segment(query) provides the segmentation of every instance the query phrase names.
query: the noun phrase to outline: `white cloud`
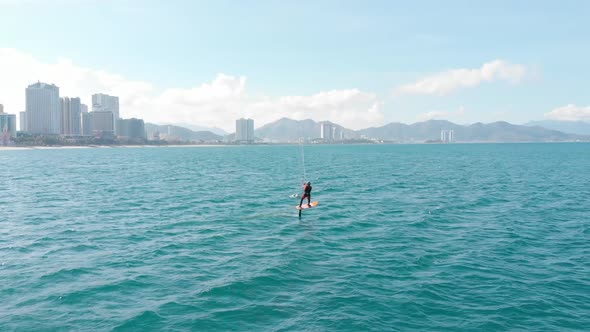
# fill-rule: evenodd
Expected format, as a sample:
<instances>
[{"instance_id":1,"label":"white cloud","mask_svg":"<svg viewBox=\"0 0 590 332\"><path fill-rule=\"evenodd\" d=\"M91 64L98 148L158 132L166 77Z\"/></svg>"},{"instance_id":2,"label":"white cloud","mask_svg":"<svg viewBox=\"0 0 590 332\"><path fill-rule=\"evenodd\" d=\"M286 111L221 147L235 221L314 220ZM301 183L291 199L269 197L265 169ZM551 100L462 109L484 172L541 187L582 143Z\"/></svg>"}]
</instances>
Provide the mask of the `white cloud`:
<instances>
[{"instance_id":1,"label":"white cloud","mask_svg":"<svg viewBox=\"0 0 590 332\"><path fill-rule=\"evenodd\" d=\"M0 98L4 104L10 106L12 112L18 112L24 110L25 104L25 88L30 84L39 80L48 83L54 83L60 87L60 94L64 96L80 96L84 102L89 103L91 94L99 92L124 96L123 101L154 92L154 87L150 84L145 82L128 80L121 76L98 70L93 70L75 65L67 59L59 59L56 63L48 64L39 61L31 56L12 49L0 49Z\"/></svg>"},{"instance_id":2,"label":"white cloud","mask_svg":"<svg viewBox=\"0 0 590 332\"><path fill-rule=\"evenodd\" d=\"M519 82L527 75L528 71L525 66L518 64L512 64L502 60L495 60L484 64L480 68L472 69L455 69L446 71L426 77L414 83L401 86L395 90L395 93L400 94L435 95L443 96L462 88L468 88L476 86L484 82L501 81L506 81L514 84Z\"/></svg>"},{"instance_id":3,"label":"white cloud","mask_svg":"<svg viewBox=\"0 0 590 332\"><path fill-rule=\"evenodd\" d=\"M369 126L379 124L383 121L383 115L381 111L382 102L378 101L375 94L363 92L357 89L351 89L347 90L333 90L319 93L309 96L290 96L282 97L269 103L259 103L252 105L252 111L260 116L269 112L274 108L280 117L288 116L300 120L307 118L312 118L316 120L329 120L353 129L360 129Z\"/></svg>"},{"instance_id":4,"label":"white cloud","mask_svg":"<svg viewBox=\"0 0 590 332\"><path fill-rule=\"evenodd\" d=\"M162 123L181 123L219 127L231 132L234 128L235 119L242 117L254 118L256 127L283 117L298 119L330 120L349 128L356 129L382 124L384 117L382 111L382 103L375 94L353 89L325 91L308 96L252 97L246 93L246 78L222 74L218 74L212 81L190 88L173 88L159 89L149 82L135 81L113 73L81 67L66 59L60 59L54 63L45 63L28 54L12 49L0 49L0 103L5 104L5 110L10 113L17 113L25 109L25 87L38 80L48 83L53 83L60 87L60 95L73 97L80 96L83 102L89 104L91 95L99 92L119 96L121 108L120 112L122 117L139 117L149 122Z\"/></svg>"},{"instance_id":5,"label":"white cloud","mask_svg":"<svg viewBox=\"0 0 590 332\"><path fill-rule=\"evenodd\" d=\"M568 104L568 105L557 108L549 112L544 114L546 118L554 120L569 121L590 121L590 106L583 107L572 104Z\"/></svg>"}]
</instances>

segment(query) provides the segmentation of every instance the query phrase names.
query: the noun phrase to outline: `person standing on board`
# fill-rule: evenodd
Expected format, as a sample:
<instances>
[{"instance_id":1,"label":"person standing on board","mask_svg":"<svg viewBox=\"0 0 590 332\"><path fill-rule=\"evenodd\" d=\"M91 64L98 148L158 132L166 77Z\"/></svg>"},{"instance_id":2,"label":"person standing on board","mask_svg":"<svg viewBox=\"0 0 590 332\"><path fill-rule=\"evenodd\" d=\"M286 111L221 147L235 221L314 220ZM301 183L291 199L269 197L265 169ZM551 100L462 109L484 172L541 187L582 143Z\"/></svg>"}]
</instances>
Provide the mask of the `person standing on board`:
<instances>
[{"instance_id":1,"label":"person standing on board","mask_svg":"<svg viewBox=\"0 0 590 332\"><path fill-rule=\"evenodd\" d=\"M301 200L299 206L301 209L301 206L303 202L303 201L306 197L308 202L308 207L311 207L311 191L312 189L311 182L306 182L308 183L304 183L303 188L304 188L304 192L301 198Z\"/></svg>"}]
</instances>

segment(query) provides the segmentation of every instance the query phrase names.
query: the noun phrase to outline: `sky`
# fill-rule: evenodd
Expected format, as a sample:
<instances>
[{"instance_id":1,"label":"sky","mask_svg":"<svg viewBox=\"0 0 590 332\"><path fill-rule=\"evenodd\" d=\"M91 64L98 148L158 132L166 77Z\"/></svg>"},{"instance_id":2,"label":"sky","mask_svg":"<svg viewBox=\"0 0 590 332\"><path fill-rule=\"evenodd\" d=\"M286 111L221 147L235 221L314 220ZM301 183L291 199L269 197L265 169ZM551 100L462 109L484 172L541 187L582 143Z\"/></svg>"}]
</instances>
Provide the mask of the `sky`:
<instances>
[{"instance_id":1,"label":"sky","mask_svg":"<svg viewBox=\"0 0 590 332\"><path fill-rule=\"evenodd\" d=\"M308 1L265 1L39 0L0 0L0 102L9 114L25 110L25 86L39 81L59 85L61 96L79 97L89 105L93 92L120 96L120 115L125 118L136 117L158 124L173 123L217 127L232 133L236 118L247 117L254 119L256 128L281 118L328 120L355 130L391 122L413 123L430 119L444 119L463 124L479 122L507 121L518 124L545 119L590 121L590 99L588 80L590 76L590 1Z\"/></svg>"}]
</instances>

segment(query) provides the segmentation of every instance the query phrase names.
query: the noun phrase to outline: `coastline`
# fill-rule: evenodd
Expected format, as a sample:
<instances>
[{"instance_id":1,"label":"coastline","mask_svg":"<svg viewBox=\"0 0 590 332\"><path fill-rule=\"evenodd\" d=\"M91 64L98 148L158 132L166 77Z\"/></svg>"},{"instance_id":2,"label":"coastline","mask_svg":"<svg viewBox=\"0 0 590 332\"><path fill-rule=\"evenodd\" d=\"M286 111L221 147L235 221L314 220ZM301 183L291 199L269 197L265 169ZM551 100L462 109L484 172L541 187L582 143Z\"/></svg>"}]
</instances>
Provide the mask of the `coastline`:
<instances>
[{"instance_id":1,"label":"coastline","mask_svg":"<svg viewBox=\"0 0 590 332\"><path fill-rule=\"evenodd\" d=\"M121 148L180 148L187 147L191 148L202 147L219 147L242 146L254 146L258 145L262 146L283 145L296 145L296 143L268 143L266 144L236 145L237 144L182 144L160 145L93 145L67 146L0 146L0 151L36 150L78 149L98 149ZM428 143L424 142L386 143L358 143L336 144L307 144L310 145L451 145L474 144L548 144L571 143L589 143L586 141L556 141L534 142L508 142L496 141L474 141L472 142L458 142L448 143L432 142Z\"/></svg>"},{"instance_id":2,"label":"coastline","mask_svg":"<svg viewBox=\"0 0 590 332\"><path fill-rule=\"evenodd\" d=\"M166 148L189 147L214 147L231 146L229 145L225 145L217 144L219 145L209 144L189 144L185 145L99 145L77 146L0 146L0 151L7 151L30 150L45 150L68 149L98 149L121 148Z\"/></svg>"}]
</instances>

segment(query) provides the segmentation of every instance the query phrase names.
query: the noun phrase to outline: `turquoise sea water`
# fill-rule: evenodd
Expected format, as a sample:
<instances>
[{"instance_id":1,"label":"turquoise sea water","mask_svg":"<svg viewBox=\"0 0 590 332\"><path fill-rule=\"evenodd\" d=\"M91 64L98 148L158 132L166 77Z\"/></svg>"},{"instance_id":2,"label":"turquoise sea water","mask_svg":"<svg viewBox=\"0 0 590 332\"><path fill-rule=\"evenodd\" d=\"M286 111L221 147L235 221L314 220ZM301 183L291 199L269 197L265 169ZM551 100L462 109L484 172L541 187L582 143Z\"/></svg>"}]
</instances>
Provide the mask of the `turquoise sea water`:
<instances>
[{"instance_id":1,"label":"turquoise sea water","mask_svg":"<svg viewBox=\"0 0 590 332\"><path fill-rule=\"evenodd\" d=\"M305 146L306 172L314 187L313 197L321 206L304 212L300 221L295 208L302 174L297 146L257 146L181 148L122 148L57 150L0 151L0 330L5 331L135 331L231 330L254 331L404 331L587 330L590 323L590 144L478 144L450 145Z\"/></svg>"}]
</instances>

